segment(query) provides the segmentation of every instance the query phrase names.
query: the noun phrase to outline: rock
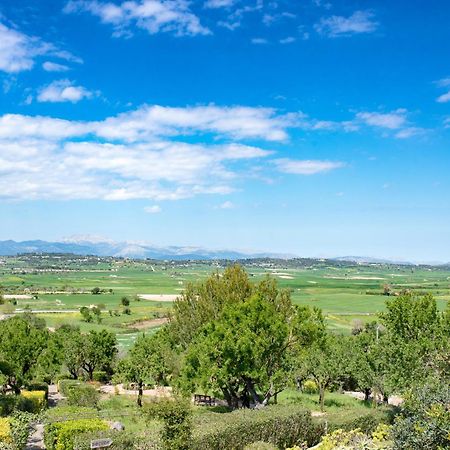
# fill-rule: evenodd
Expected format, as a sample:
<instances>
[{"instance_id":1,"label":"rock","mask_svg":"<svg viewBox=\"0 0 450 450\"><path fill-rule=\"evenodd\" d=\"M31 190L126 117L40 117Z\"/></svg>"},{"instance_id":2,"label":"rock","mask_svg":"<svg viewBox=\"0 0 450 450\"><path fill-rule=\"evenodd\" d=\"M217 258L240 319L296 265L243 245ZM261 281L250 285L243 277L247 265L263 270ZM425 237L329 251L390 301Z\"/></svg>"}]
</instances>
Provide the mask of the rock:
<instances>
[{"instance_id":1,"label":"rock","mask_svg":"<svg viewBox=\"0 0 450 450\"><path fill-rule=\"evenodd\" d=\"M111 426L111 429L117 431L123 431L125 430L125 426L120 422L113 422Z\"/></svg>"}]
</instances>

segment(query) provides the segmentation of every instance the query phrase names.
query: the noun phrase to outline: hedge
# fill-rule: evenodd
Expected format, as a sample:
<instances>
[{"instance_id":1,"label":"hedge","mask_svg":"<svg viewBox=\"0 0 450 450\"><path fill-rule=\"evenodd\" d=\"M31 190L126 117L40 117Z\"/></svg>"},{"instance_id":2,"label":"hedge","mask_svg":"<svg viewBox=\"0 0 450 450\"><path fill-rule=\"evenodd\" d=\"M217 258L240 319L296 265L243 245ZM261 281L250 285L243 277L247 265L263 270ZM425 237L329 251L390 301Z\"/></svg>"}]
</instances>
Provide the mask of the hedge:
<instances>
[{"instance_id":1,"label":"hedge","mask_svg":"<svg viewBox=\"0 0 450 450\"><path fill-rule=\"evenodd\" d=\"M49 386L47 383L34 381L29 383L26 386L26 390L31 391L44 391L46 400L48 400L48 394Z\"/></svg>"},{"instance_id":2,"label":"hedge","mask_svg":"<svg viewBox=\"0 0 450 450\"><path fill-rule=\"evenodd\" d=\"M212 421L212 414L204 414L196 422L192 443L192 450L242 450L248 445L258 441L267 442L279 448L284 448L306 443L310 446L317 444L324 431L324 425L313 422L309 411L294 405L285 406L276 405L257 410L240 410L225 414L216 414Z\"/></svg>"},{"instance_id":3,"label":"hedge","mask_svg":"<svg viewBox=\"0 0 450 450\"><path fill-rule=\"evenodd\" d=\"M9 418L0 418L0 442L3 443L8 443L6 444L12 443L11 425L10 420Z\"/></svg>"},{"instance_id":4,"label":"hedge","mask_svg":"<svg viewBox=\"0 0 450 450\"><path fill-rule=\"evenodd\" d=\"M20 411L33 412L34 409L34 405L32 401L20 395L0 395L0 417L6 417L12 414L16 411Z\"/></svg>"},{"instance_id":5,"label":"hedge","mask_svg":"<svg viewBox=\"0 0 450 450\"><path fill-rule=\"evenodd\" d=\"M47 401L46 399L47 395L45 391L30 391L22 390L20 395L31 402L32 406L32 413L39 413L47 407Z\"/></svg>"},{"instance_id":6,"label":"hedge","mask_svg":"<svg viewBox=\"0 0 450 450\"><path fill-rule=\"evenodd\" d=\"M44 440L47 450L74 450L74 440L77 435L85 432L106 430L110 427L102 420L98 419L82 419L78 420L74 420L63 422L58 422L45 426Z\"/></svg>"},{"instance_id":7,"label":"hedge","mask_svg":"<svg viewBox=\"0 0 450 450\"><path fill-rule=\"evenodd\" d=\"M78 386L82 384L82 382L78 380L68 379L58 380L58 390L63 396L67 396L70 388L74 386Z\"/></svg>"},{"instance_id":8,"label":"hedge","mask_svg":"<svg viewBox=\"0 0 450 450\"><path fill-rule=\"evenodd\" d=\"M90 444L91 440L108 438L112 438L113 443L107 450L161 450L162 448L157 432L150 434L141 434L131 433L127 431L121 432L111 430L107 431L90 432L77 435L74 442L74 450L90 450Z\"/></svg>"},{"instance_id":9,"label":"hedge","mask_svg":"<svg viewBox=\"0 0 450 450\"><path fill-rule=\"evenodd\" d=\"M96 407L100 398L100 395L96 389L92 386L83 382L82 384L69 386L66 388L67 392L66 397L67 397L67 401L70 406L89 407Z\"/></svg>"},{"instance_id":10,"label":"hedge","mask_svg":"<svg viewBox=\"0 0 450 450\"><path fill-rule=\"evenodd\" d=\"M10 418L11 430L11 434L15 449L21 449L25 448L31 429L31 423L36 417L35 415L27 412L16 411Z\"/></svg>"},{"instance_id":11,"label":"hedge","mask_svg":"<svg viewBox=\"0 0 450 450\"><path fill-rule=\"evenodd\" d=\"M364 433L370 434L377 429L380 424L391 424L393 419L393 412L381 407L379 408L370 410L368 413L356 416L352 416L347 412L345 415L336 417L331 416L327 419L328 425L328 431L331 432L339 429L347 431L358 429Z\"/></svg>"}]
</instances>

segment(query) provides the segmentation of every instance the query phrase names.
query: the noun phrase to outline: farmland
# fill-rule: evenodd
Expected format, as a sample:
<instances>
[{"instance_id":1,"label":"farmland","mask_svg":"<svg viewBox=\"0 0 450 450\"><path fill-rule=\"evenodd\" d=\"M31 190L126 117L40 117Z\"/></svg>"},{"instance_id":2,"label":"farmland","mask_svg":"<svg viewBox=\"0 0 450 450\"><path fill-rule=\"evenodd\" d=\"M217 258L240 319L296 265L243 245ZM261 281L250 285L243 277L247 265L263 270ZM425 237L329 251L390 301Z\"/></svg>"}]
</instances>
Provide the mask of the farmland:
<instances>
[{"instance_id":1,"label":"farmland","mask_svg":"<svg viewBox=\"0 0 450 450\"><path fill-rule=\"evenodd\" d=\"M48 327L55 328L65 323L78 324L82 330L97 330L105 328L116 333L121 349L127 349L139 333L155 331L169 313L174 295L180 294L188 282L201 281L216 270L221 271L230 261L155 261L129 260L118 258L83 257L70 255L24 255L15 257L2 257L0 268L0 279L5 301L0 307L0 314L6 315L29 310L45 320ZM240 261L255 282L269 274L278 280L279 286L290 290L294 303L319 307L324 311L329 329L348 335L355 324L372 320L378 312L383 311L386 298L385 289L392 294L410 290L421 293L430 292L436 297L439 309L444 309L450 297L450 269L443 267L378 264L365 265L332 261L303 259L299 260L250 260ZM101 309L101 323L83 321L79 309L96 305ZM130 314L124 314L120 303L123 297L130 299ZM96 294L92 291L96 288L100 291Z\"/></svg>"}]
</instances>

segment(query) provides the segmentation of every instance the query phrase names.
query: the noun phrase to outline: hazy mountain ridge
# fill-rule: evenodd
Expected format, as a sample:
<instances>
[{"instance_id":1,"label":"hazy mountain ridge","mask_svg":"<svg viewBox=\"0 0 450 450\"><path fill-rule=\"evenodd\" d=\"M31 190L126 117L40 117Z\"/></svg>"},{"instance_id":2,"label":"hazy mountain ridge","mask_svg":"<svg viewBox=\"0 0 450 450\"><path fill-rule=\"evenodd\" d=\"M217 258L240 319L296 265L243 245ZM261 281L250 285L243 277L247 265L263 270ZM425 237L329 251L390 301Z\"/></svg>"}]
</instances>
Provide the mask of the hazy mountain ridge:
<instances>
[{"instance_id":1,"label":"hazy mountain ridge","mask_svg":"<svg viewBox=\"0 0 450 450\"><path fill-rule=\"evenodd\" d=\"M176 246L160 247L144 243L103 241L97 240L93 242L84 239L76 240L66 239L60 242L51 242L40 240L34 240L17 242L12 240L0 241L0 255L5 256L12 256L24 253L70 253L78 255L93 255L105 257L109 256L116 257L163 259L191 259L195 260L212 259L227 259L262 258L266 257L283 258L289 258L294 256L270 253L247 253L231 250L212 250L195 247L181 247Z\"/></svg>"}]
</instances>

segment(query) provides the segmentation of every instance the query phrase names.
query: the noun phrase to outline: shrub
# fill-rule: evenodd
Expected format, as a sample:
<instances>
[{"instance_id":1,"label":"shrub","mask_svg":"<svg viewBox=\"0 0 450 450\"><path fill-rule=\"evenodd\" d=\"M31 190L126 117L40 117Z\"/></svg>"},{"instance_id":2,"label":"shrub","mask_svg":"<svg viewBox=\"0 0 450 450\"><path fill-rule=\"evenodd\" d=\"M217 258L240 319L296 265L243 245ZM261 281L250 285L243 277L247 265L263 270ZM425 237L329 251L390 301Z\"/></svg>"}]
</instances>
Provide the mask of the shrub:
<instances>
[{"instance_id":1,"label":"shrub","mask_svg":"<svg viewBox=\"0 0 450 450\"><path fill-rule=\"evenodd\" d=\"M4 417L9 416L15 411L20 411L33 412L34 404L28 399L22 396L16 395L0 395L0 417Z\"/></svg>"},{"instance_id":2,"label":"shrub","mask_svg":"<svg viewBox=\"0 0 450 450\"><path fill-rule=\"evenodd\" d=\"M31 428L30 424L35 417L35 415L27 412L16 411L10 418L11 428L11 434L15 449L23 449L26 445Z\"/></svg>"},{"instance_id":3,"label":"shrub","mask_svg":"<svg viewBox=\"0 0 450 450\"><path fill-rule=\"evenodd\" d=\"M97 407L100 395L96 389L92 386L88 384L82 383L84 384L75 385L68 387L66 396L69 406L92 407Z\"/></svg>"},{"instance_id":4,"label":"shrub","mask_svg":"<svg viewBox=\"0 0 450 450\"><path fill-rule=\"evenodd\" d=\"M27 390L30 391L44 391L46 400L48 400L48 391L49 387L47 383L39 382L30 382L26 387Z\"/></svg>"},{"instance_id":5,"label":"shrub","mask_svg":"<svg viewBox=\"0 0 450 450\"><path fill-rule=\"evenodd\" d=\"M82 384L82 382L78 380L68 379L63 379L58 381L58 390L62 395L67 397L70 387L75 386Z\"/></svg>"},{"instance_id":6,"label":"shrub","mask_svg":"<svg viewBox=\"0 0 450 450\"><path fill-rule=\"evenodd\" d=\"M81 419L79 420L74 420L63 422L58 422L45 426L45 432L44 439L47 450L74 450L74 440L76 436L85 432L107 430L108 426L105 422L99 419Z\"/></svg>"},{"instance_id":7,"label":"shrub","mask_svg":"<svg viewBox=\"0 0 450 450\"><path fill-rule=\"evenodd\" d=\"M150 436L148 435L143 435L127 432L119 432L110 430L108 431L101 431L85 433L76 436L74 443L74 450L90 450L90 444L91 440L107 438L111 438L113 442L107 450L160 450L161 446L157 435Z\"/></svg>"},{"instance_id":8,"label":"shrub","mask_svg":"<svg viewBox=\"0 0 450 450\"><path fill-rule=\"evenodd\" d=\"M329 432L340 429L347 431L358 429L364 433L369 434L375 431L380 424L390 424L392 421L392 413L386 409L380 408L369 410L371 411L365 414L356 416L347 413L338 417L330 417L328 420L328 428Z\"/></svg>"},{"instance_id":9,"label":"shrub","mask_svg":"<svg viewBox=\"0 0 450 450\"><path fill-rule=\"evenodd\" d=\"M8 443L12 443L11 426L10 419L8 418L0 418L0 442L10 444Z\"/></svg>"},{"instance_id":10,"label":"shrub","mask_svg":"<svg viewBox=\"0 0 450 450\"><path fill-rule=\"evenodd\" d=\"M395 449L422 449L433 450L450 448L450 386L443 381L416 388L407 398L402 407L401 413L396 418L392 428L392 435Z\"/></svg>"},{"instance_id":11,"label":"shrub","mask_svg":"<svg viewBox=\"0 0 450 450\"><path fill-rule=\"evenodd\" d=\"M93 374L93 380L97 382L104 382L108 381L109 378L107 372L105 371L94 371Z\"/></svg>"},{"instance_id":12,"label":"shrub","mask_svg":"<svg viewBox=\"0 0 450 450\"><path fill-rule=\"evenodd\" d=\"M156 418L163 421L163 428L161 434L161 441L165 450L187 450L191 448L192 429L191 418L192 413L190 405L185 399L163 399L146 405L146 412L151 419Z\"/></svg>"},{"instance_id":13,"label":"shrub","mask_svg":"<svg viewBox=\"0 0 450 450\"><path fill-rule=\"evenodd\" d=\"M239 450L244 449L246 445L259 441L267 442L279 448L284 448L306 443L311 446L318 442L323 433L324 425L313 423L310 412L293 405L287 406L275 405L259 410L240 410L225 414L216 414L215 420L204 423L197 423L196 433L194 435L192 449L213 450ZM205 413L199 418L205 420L205 416L212 416Z\"/></svg>"},{"instance_id":14,"label":"shrub","mask_svg":"<svg viewBox=\"0 0 450 450\"><path fill-rule=\"evenodd\" d=\"M277 450L277 447L269 443L259 441L248 445L243 449L245 450Z\"/></svg>"},{"instance_id":15,"label":"shrub","mask_svg":"<svg viewBox=\"0 0 450 450\"><path fill-rule=\"evenodd\" d=\"M44 391L27 391L23 390L20 395L31 402L32 406L32 411L29 412L36 413L36 414L40 412L47 407L46 392Z\"/></svg>"},{"instance_id":16,"label":"shrub","mask_svg":"<svg viewBox=\"0 0 450 450\"><path fill-rule=\"evenodd\" d=\"M307 394L317 394L319 391L318 387L316 382L312 380L307 380L303 383L302 388L302 392L306 393Z\"/></svg>"}]
</instances>

